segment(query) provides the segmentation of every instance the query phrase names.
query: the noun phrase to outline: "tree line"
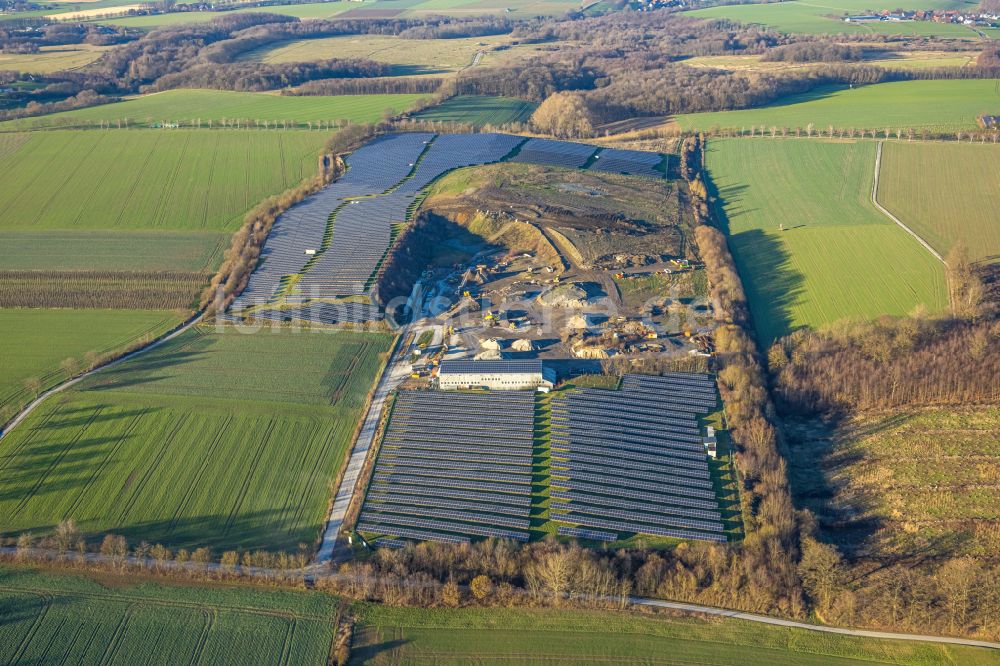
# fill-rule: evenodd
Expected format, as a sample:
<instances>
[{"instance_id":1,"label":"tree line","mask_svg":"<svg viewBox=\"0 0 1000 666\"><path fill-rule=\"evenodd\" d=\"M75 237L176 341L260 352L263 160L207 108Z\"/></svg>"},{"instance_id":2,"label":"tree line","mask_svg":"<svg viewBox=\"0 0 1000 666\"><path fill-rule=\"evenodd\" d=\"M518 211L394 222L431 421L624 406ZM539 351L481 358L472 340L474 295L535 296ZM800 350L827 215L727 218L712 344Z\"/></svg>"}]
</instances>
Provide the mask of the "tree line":
<instances>
[{"instance_id":1,"label":"tree line","mask_svg":"<svg viewBox=\"0 0 1000 666\"><path fill-rule=\"evenodd\" d=\"M478 68L461 73L456 85L460 94L504 95L539 102L556 93L573 91L586 108L576 116L593 126L634 117L747 108L766 104L783 97L834 84L860 85L901 80L959 78L997 78L1000 68L993 67L987 58L980 67L897 70L857 63L865 54L863 47L845 46L817 37L780 35L759 28L722 21L700 21L666 10L637 14L625 13L519 27L511 35L530 41L560 40L559 49L530 58L519 70ZM765 59L819 62L825 64L802 71L748 72L686 66L683 60L698 55L737 55L763 54Z\"/></svg>"}]
</instances>

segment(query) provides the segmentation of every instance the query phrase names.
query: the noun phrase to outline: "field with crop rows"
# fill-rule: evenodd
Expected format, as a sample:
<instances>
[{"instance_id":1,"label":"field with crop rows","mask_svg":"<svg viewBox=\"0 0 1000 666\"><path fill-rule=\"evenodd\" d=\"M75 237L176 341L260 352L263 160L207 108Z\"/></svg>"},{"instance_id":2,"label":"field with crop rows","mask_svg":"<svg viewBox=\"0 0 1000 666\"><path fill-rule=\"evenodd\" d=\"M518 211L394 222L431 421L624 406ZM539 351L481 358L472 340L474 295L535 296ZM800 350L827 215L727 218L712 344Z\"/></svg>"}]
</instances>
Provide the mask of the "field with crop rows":
<instances>
[{"instance_id":1,"label":"field with crop rows","mask_svg":"<svg viewBox=\"0 0 1000 666\"><path fill-rule=\"evenodd\" d=\"M333 123L344 120L359 123L378 121L388 109L397 113L411 106L420 95L405 94L393 95L293 96L263 93L181 89L146 95L114 103L31 118L0 123L0 130L45 128L50 127L97 127L103 121L117 128L117 122L127 120L130 127L169 123L177 123L186 128L198 126L207 128L210 122L216 127L226 121L241 120L241 126L263 129L266 120L273 134L277 126L308 128L308 123L321 121ZM163 130L157 134L173 134L176 130ZM324 140L329 132L324 132L319 141ZM208 136L198 135L204 141L209 141Z\"/></svg>"},{"instance_id":2,"label":"field with crop rows","mask_svg":"<svg viewBox=\"0 0 1000 666\"><path fill-rule=\"evenodd\" d=\"M269 45L246 53L241 59L250 61L272 63L301 62L333 58L364 58L393 65L393 75L428 75L452 73L471 64L477 52L487 50L494 46L509 43L510 37L505 35L450 39L405 39L388 35L346 35L314 39L308 39Z\"/></svg>"},{"instance_id":3,"label":"field with crop rows","mask_svg":"<svg viewBox=\"0 0 1000 666\"><path fill-rule=\"evenodd\" d=\"M47 388L67 377L61 365L66 358L74 358L82 365L88 352L98 355L109 353L147 335L155 336L171 328L182 320L180 313L163 311L40 309L0 309L0 411L24 404L30 397L23 382L30 378L38 378L41 388Z\"/></svg>"},{"instance_id":4,"label":"field with crop rows","mask_svg":"<svg viewBox=\"0 0 1000 666\"><path fill-rule=\"evenodd\" d=\"M136 231L118 232L107 230L87 229L83 230L0 231L0 270L37 270L43 267L48 270L81 271L181 271L193 273L213 272L221 261L224 249L229 245L231 234L219 231Z\"/></svg>"},{"instance_id":5,"label":"field with crop rows","mask_svg":"<svg viewBox=\"0 0 1000 666\"><path fill-rule=\"evenodd\" d=\"M488 124L497 125L512 122L527 122L536 108L535 104L518 99L501 97L458 96L449 99L416 115L418 119L445 122L470 123L477 126Z\"/></svg>"},{"instance_id":6,"label":"field with crop rows","mask_svg":"<svg viewBox=\"0 0 1000 666\"><path fill-rule=\"evenodd\" d=\"M967 555L993 561L1000 555L1000 536L995 529L1000 516L1000 410L996 407L972 407L968 408L918 410L854 416L844 420L832 433L817 424L801 424L790 429L790 474L793 490L820 520L821 527L829 527L830 538L842 542L847 552L860 548L886 556L898 555L907 557L924 555L927 543L951 544L951 556Z\"/></svg>"},{"instance_id":7,"label":"field with crop rows","mask_svg":"<svg viewBox=\"0 0 1000 666\"><path fill-rule=\"evenodd\" d=\"M2 568L0 578L0 663L44 664L90 663L123 664L242 664L253 663L326 665L338 616L338 601L330 595L284 590L229 586L198 588L186 586L124 583L117 580L109 586L85 577L17 568Z\"/></svg>"},{"instance_id":8,"label":"field with crop rows","mask_svg":"<svg viewBox=\"0 0 1000 666\"><path fill-rule=\"evenodd\" d=\"M23 143L0 163L0 210L4 210L0 231L22 231L99 229L119 232L139 230L194 231L231 231L238 227L245 212L268 195L278 193L317 173L317 156L327 135L319 132L209 131L61 131L31 132Z\"/></svg>"},{"instance_id":9,"label":"field with crop rows","mask_svg":"<svg viewBox=\"0 0 1000 666\"><path fill-rule=\"evenodd\" d=\"M887 22L846 23L840 19L845 15L866 14L882 6L874 6L866 0L839 0L835 3L812 2L804 0L770 4L753 4L711 7L688 12L691 16L708 19L728 19L740 22L761 24L782 32L818 34L852 34L859 35L876 34L932 36L974 39L978 36L972 29L961 25L918 21L908 22ZM975 9L977 5L973 0L903 0L893 5L892 9Z\"/></svg>"},{"instance_id":10,"label":"field with crop rows","mask_svg":"<svg viewBox=\"0 0 1000 666\"><path fill-rule=\"evenodd\" d=\"M773 127L805 130L811 124L817 129L825 132L830 125L838 129L904 130L944 132L977 129L977 117L1000 105L1000 80L931 80L891 82L850 88L831 87L786 97L770 105L752 109L679 115L675 120L683 129L709 129L715 127L730 129Z\"/></svg>"},{"instance_id":11,"label":"field with crop rows","mask_svg":"<svg viewBox=\"0 0 1000 666\"><path fill-rule=\"evenodd\" d=\"M864 318L886 314L905 315L921 304L933 313L947 306L947 295L942 265L918 243L874 208L870 201L875 155L875 143L832 143L813 140L733 139L710 142L706 163L719 198L718 212L724 216L730 245L746 289L759 341L764 344L803 326L818 327L847 317Z\"/></svg>"},{"instance_id":12,"label":"field with crop rows","mask_svg":"<svg viewBox=\"0 0 1000 666\"><path fill-rule=\"evenodd\" d=\"M878 200L944 256L957 240L963 242L973 260L1000 260L1000 224L997 213L1000 209L1000 146L950 143L905 143L887 142L883 149Z\"/></svg>"},{"instance_id":13,"label":"field with crop rows","mask_svg":"<svg viewBox=\"0 0 1000 666\"><path fill-rule=\"evenodd\" d=\"M193 548L295 550L299 543L312 544L319 535L334 481L350 444L368 394L393 338L387 334L263 330L254 334L228 329L221 332L203 328L187 333L152 352L90 378L78 388L51 400L0 442L0 481L6 490L0 501L0 521L7 533L47 531L60 520L70 516L90 536L111 530L133 539Z\"/></svg>"},{"instance_id":14,"label":"field with crop rows","mask_svg":"<svg viewBox=\"0 0 1000 666\"><path fill-rule=\"evenodd\" d=\"M848 637L768 626L731 619L709 621L687 617L661 617L621 612L538 610L497 608L439 609L394 608L357 603L351 664L465 664L470 663L519 664L639 663L644 664L738 664L751 666L868 664L988 664L993 657L987 650Z\"/></svg>"},{"instance_id":15,"label":"field with crop rows","mask_svg":"<svg viewBox=\"0 0 1000 666\"><path fill-rule=\"evenodd\" d=\"M211 275L204 273L109 271L49 271L27 270L14 271L0 270L0 308L82 308L165 309L195 310L201 292L210 279Z\"/></svg>"}]
</instances>

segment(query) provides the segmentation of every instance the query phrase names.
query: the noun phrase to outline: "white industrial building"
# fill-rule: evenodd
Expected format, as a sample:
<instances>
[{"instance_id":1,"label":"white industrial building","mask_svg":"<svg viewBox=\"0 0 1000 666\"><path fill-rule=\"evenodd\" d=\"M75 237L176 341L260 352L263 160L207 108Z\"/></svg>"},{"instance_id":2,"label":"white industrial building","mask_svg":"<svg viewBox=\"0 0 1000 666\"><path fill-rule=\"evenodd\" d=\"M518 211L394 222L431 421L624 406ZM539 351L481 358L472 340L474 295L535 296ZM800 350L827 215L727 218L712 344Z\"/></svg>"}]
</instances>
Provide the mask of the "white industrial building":
<instances>
[{"instance_id":1,"label":"white industrial building","mask_svg":"<svg viewBox=\"0 0 1000 666\"><path fill-rule=\"evenodd\" d=\"M474 389L507 390L521 390L541 388L552 388L555 378L552 372L544 368L540 360L443 360L438 375L438 387L443 390Z\"/></svg>"}]
</instances>

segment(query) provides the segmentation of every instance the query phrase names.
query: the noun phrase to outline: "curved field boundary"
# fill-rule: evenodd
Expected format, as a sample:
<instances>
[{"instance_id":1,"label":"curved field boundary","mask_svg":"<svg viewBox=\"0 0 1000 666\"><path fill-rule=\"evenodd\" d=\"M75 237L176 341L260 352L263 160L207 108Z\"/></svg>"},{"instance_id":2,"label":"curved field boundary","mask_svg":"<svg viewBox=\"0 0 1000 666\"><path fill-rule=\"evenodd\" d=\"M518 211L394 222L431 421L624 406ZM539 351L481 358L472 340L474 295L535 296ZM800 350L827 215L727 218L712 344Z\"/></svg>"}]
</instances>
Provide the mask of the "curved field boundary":
<instances>
[{"instance_id":1,"label":"curved field boundary","mask_svg":"<svg viewBox=\"0 0 1000 666\"><path fill-rule=\"evenodd\" d=\"M96 368L90 370L72 379L66 381L42 393L17 414L5 429L0 430L0 441L8 434L49 397L62 392L91 376L155 349L182 334L197 324L204 318L205 312L201 310L189 319L150 343Z\"/></svg>"}]
</instances>

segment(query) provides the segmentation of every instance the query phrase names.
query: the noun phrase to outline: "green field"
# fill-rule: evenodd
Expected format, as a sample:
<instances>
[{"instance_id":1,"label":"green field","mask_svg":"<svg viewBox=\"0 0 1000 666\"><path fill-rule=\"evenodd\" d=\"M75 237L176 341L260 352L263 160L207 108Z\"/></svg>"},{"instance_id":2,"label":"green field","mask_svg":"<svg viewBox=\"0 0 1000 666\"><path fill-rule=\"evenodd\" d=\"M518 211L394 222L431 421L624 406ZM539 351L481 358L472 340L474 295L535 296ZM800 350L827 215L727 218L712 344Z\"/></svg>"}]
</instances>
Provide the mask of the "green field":
<instances>
[{"instance_id":1,"label":"green field","mask_svg":"<svg viewBox=\"0 0 1000 666\"><path fill-rule=\"evenodd\" d=\"M948 305L942 265L918 243L874 208L870 201L876 146L870 142L853 143L787 139L730 139L710 142L706 162L719 199L718 209L729 237L731 248L746 289L758 338L763 345L802 326L818 327L848 317L874 317L882 314L905 315L921 304L936 312Z\"/></svg>"},{"instance_id":2,"label":"green field","mask_svg":"<svg viewBox=\"0 0 1000 666\"><path fill-rule=\"evenodd\" d=\"M183 127L208 127L211 120L215 127L225 120L241 119L241 124L256 128L266 121L272 126L286 122L289 126L306 127L308 122L349 120L358 123L379 121L388 109L394 113L407 109L420 95L288 96L273 94L207 90L181 89L146 95L120 102L14 121L0 122L0 129L31 129L51 127L92 127L104 122L117 126L117 122L127 120L131 127L167 123L179 123Z\"/></svg>"},{"instance_id":3,"label":"green field","mask_svg":"<svg viewBox=\"0 0 1000 666\"><path fill-rule=\"evenodd\" d=\"M8 567L0 570L0 664L308 664L318 666L327 665L338 617L338 600L333 596L287 590L216 585L202 588L174 584L132 583L105 579L105 584L85 577Z\"/></svg>"},{"instance_id":4,"label":"green field","mask_svg":"<svg viewBox=\"0 0 1000 666\"><path fill-rule=\"evenodd\" d=\"M921 21L904 22L847 23L841 20L844 15L866 14L871 11L885 9L976 9L977 3L971 0L905 0L884 4L873 3L868 0L838 0L835 4L805 0L794 0L770 4L750 4L712 7L688 12L691 16L709 19L728 19L744 23L762 24L779 31L793 33L866 35L871 34L935 36L974 39L978 37L974 31L965 26Z\"/></svg>"},{"instance_id":5,"label":"green field","mask_svg":"<svg viewBox=\"0 0 1000 666\"><path fill-rule=\"evenodd\" d=\"M460 69L470 66L477 53L510 42L509 36L505 35L457 39L405 39L388 35L347 35L341 36L293 41L269 45L244 54L243 60L272 63L302 62L333 58L363 58L392 65L394 75L431 75L452 73Z\"/></svg>"},{"instance_id":6,"label":"green field","mask_svg":"<svg viewBox=\"0 0 1000 666\"><path fill-rule=\"evenodd\" d=\"M97 60L110 47L101 47L84 44L73 44L75 45L42 46L37 54L0 54L0 70L8 70L32 73L46 74L61 70L72 70L77 69Z\"/></svg>"},{"instance_id":7,"label":"green field","mask_svg":"<svg viewBox=\"0 0 1000 666\"><path fill-rule=\"evenodd\" d=\"M325 132L156 130L58 131L0 134L0 242L0 270L172 270L214 273L230 233L240 225L246 211L268 196L288 189L316 172L318 154L327 136Z\"/></svg>"},{"instance_id":8,"label":"green field","mask_svg":"<svg viewBox=\"0 0 1000 666\"><path fill-rule=\"evenodd\" d=\"M783 666L869 664L995 664L995 654L981 649L848 637L758 624L743 621L661 617L620 612L507 609L411 609L360 604L355 607L357 614L351 664L549 664L612 663L693 665L738 664L742 666Z\"/></svg>"},{"instance_id":9,"label":"green field","mask_svg":"<svg viewBox=\"0 0 1000 666\"><path fill-rule=\"evenodd\" d=\"M170 271L213 272L221 261L223 250L228 247L231 234L223 232L115 231L86 229L81 231L0 231L0 270L37 270L44 266L47 270L102 271Z\"/></svg>"},{"instance_id":10,"label":"green field","mask_svg":"<svg viewBox=\"0 0 1000 666\"><path fill-rule=\"evenodd\" d=\"M46 403L0 443L0 523L6 533L46 532L63 518L73 518L84 532L95 537L108 530L123 534L132 541L160 542L175 547L209 547L217 553L230 549L295 550L299 543L311 544L318 538L336 476L351 442L372 383L393 338L387 334L264 330L252 335L243 331L202 328L189 332L150 353L94 377Z\"/></svg>"},{"instance_id":11,"label":"green field","mask_svg":"<svg viewBox=\"0 0 1000 666\"><path fill-rule=\"evenodd\" d=\"M268 195L278 193L317 173L317 156L327 135L321 132L209 131L64 131L60 130L13 135L21 144L0 162L0 211L0 231L80 230L149 231L231 231L238 227L245 212ZM0 143L12 139L11 135L0 135Z\"/></svg>"},{"instance_id":12,"label":"green field","mask_svg":"<svg viewBox=\"0 0 1000 666\"><path fill-rule=\"evenodd\" d=\"M0 409L22 405L30 399L24 384L28 378L37 378L45 389L67 378L60 366L64 360L71 357L81 362L89 351L99 354L112 352L148 334L157 335L171 328L181 321L180 313L161 311L43 309L0 309Z\"/></svg>"},{"instance_id":13,"label":"green field","mask_svg":"<svg viewBox=\"0 0 1000 666\"><path fill-rule=\"evenodd\" d=\"M881 204L891 211L944 256L959 239L967 247L971 260L1000 259L1000 221L997 213L1000 209L1000 147L992 145L945 143L908 143L888 142L884 145L878 198Z\"/></svg>"},{"instance_id":14,"label":"green field","mask_svg":"<svg viewBox=\"0 0 1000 666\"><path fill-rule=\"evenodd\" d=\"M713 127L737 129L763 126L804 130L812 123L816 129L826 131L827 127L883 130L910 129L949 132L957 130L977 130L977 116L1000 107L1000 80L928 80L884 83L853 88L831 87L787 97L770 105L752 109L679 115L675 120L684 129L709 129Z\"/></svg>"},{"instance_id":15,"label":"green field","mask_svg":"<svg viewBox=\"0 0 1000 666\"><path fill-rule=\"evenodd\" d=\"M511 122L527 122L537 105L519 99L499 97L457 96L447 100L416 115L417 119L444 122L470 123L477 126L488 124L499 125Z\"/></svg>"}]
</instances>

